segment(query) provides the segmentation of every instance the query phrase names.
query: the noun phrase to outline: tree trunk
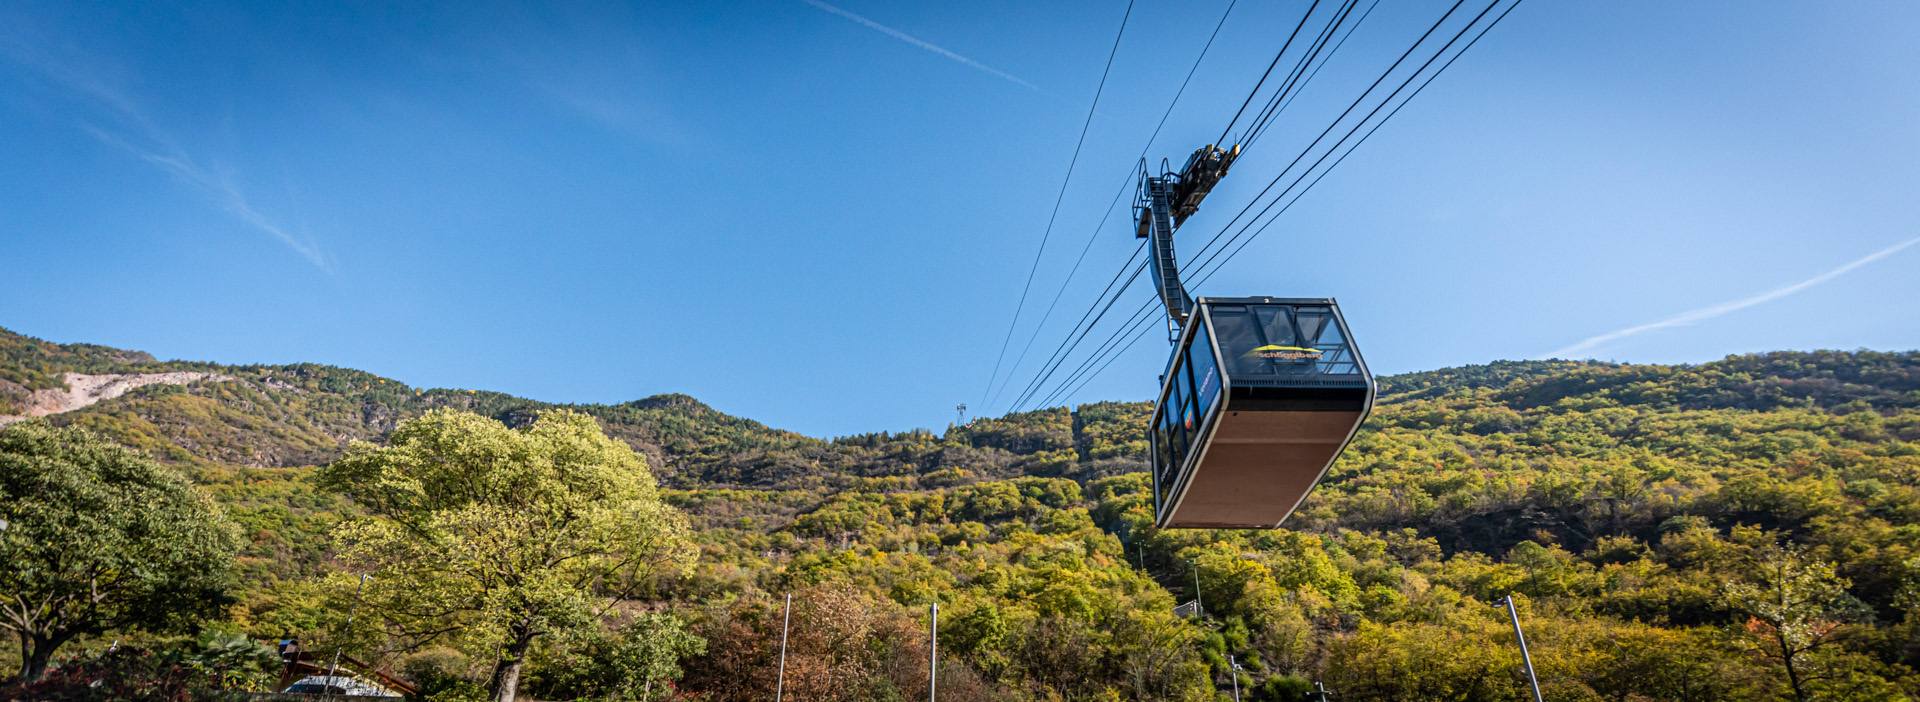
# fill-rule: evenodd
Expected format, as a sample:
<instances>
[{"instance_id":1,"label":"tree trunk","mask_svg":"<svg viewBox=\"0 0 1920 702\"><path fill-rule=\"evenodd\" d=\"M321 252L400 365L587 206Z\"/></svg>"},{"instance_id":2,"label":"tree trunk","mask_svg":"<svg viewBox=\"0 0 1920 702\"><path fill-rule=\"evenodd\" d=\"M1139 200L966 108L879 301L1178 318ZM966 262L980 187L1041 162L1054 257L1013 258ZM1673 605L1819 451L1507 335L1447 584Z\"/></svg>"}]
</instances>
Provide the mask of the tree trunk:
<instances>
[{"instance_id":1,"label":"tree trunk","mask_svg":"<svg viewBox=\"0 0 1920 702\"><path fill-rule=\"evenodd\" d=\"M33 672L30 666L30 657L32 649L27 635L23 632L15 632L20 652L20 675L23 682L34 682Z\"/></svg>"},{"instance_id":2,"label":"tree trunk","mask_svg":"<svg viewBox=\"0 0 1920 702\"><path fill-rule=\"evenodd\" d=\"M1795 664L1795 653L1782 633L1776 637L1781 647L1783 664L1796 702L1804 702L1808 699ZM1775 631L1781 631L1777 627Z\"/></svg>"},{"instance_id":3,"label":"tree trunk","mask_svg":"<svg viewBox=\"0 0 1920 702\"><path fill-rule=\"evenodd\" d=\"M489 683L489 688L494 702L513 702L517 695L517 688L526 653L534 637L531 633L516 633L504 650L503 654L496 664Z\"/></svg>"},{"instance_id":4,"label":"tree trunk","mask_svg":"<svg viewBox=\"0 0 1920 702\"><path fill-rule=\"evenodd\" d=\"M20 638L22 653L21 679L26 682L36 682L46 674L54 649L59 645L56 640L22 634Z\"/></svg>"}]
</instances>

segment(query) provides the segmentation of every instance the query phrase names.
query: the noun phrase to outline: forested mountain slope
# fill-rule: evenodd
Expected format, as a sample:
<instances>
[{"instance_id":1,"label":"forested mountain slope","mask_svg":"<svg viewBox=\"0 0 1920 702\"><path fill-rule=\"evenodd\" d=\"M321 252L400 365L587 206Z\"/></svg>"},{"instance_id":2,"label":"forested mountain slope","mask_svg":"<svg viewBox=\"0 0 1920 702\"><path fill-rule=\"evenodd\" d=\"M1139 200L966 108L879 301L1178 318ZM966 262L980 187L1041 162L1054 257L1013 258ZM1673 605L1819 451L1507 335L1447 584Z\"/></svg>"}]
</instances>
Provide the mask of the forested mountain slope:
<instances>
[{"instance_id":1,"label":"forested mountain slope","mask_svg":"<svg viewBox=\"0 0 1920 702\"><path fill-rule=\"evenodd\" d=\"M686 396L661 396L618 405L576 406L642 452L695 524L704 554L693 577L659 583L652 597L693 620L709 652L686 662L683 688L725 700L766 698L780 592L795 590L803 629L792 665L805 699L880 699L910 691L920 607L942 603L943 699L1216 699L1236 655L1251 699L1301 699L1308 681L1323 681L1344 699L1518 699L1524 693L1503 612L1489 603L1512 592L1522 604L1549 699L1896 699L1920 693L1920 637L1920 354L1864 352L1763 353L1692 366L1512 361L1386 377L1374 419L1286 529L1267 532L1156 531L1150 527L1143 464L1145 403L1103 403L976 420L950 430L814 439L717 412ZM325 630L330 565L325 530L351 503L316 487L310 473L352 439L378 439L399 420L440 406L468 409L515 425L552 405L490 392L417 389L366 373L318 365L236 366L174 362L97 346L52 344L0 331L0 413L68 373L215 372L227 380L148 386L51 419L84 426L188 469L248 528L247 591L232 616L252 629ZM1171 607L1194 598L1196 576L1208 618L1176 619ZM566 684L534 667L534 691Z\"/></svg>"}]
</instances>

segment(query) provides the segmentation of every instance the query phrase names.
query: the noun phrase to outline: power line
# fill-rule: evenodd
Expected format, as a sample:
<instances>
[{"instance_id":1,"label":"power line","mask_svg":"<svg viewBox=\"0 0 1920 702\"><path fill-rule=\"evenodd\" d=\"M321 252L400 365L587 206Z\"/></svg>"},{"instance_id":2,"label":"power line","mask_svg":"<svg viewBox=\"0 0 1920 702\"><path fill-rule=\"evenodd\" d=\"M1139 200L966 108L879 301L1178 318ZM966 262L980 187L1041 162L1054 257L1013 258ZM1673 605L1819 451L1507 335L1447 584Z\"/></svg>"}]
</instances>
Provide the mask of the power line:
<instances>
[{"instance_id":1,"label":"power line","mask_svg":"<svg viewBox=\"0 0 1920 702\"><path fill-rule=\"evenodd\" d=\"M1090 234L1073 266L1018 356L1014 365L1010 368L1007 383L1002 385L1000 391L993 391L989 403L995 400L1011 381L1035 341L1092 247L1136 175L1130 167L1111 203ZM1144 160L1158 137L1238 1L1230 0L1215 26L1141 151L1139 159ZM1096 296L1086 312L1068 333L1069 338L1095 309L1106 294L1104 289L1100 296ZM1128 259L1108 284L1108 289L1126 270L1132 259ZM1060 347L1056 347L1054 354L1041 364L1045 368L1059 352Z\"/></svg>"},{"instance_id":2,"label":"power line","mask_svg":"<svg viewBox=\"0 0 1920 702\"><path fill-rule=\"evenodd\" d=\"M1521 0L1516 0L1490 22L1486 25L1469 41L1436 70L1429 74L1414 91L1410 93L1363 135L1342 153L1340 157L1324 169L1310 182L1290 199L1287 206L1267 217L1265 223L1249 237L1224 258L1218 259L1218 264L1198 277L1194 285L1202 284L1216 273L1248 244L1276 220L1282 214L1316 185L1328 174L1341 163L1419 94L1476 44L1520 4ZM1125 344L1117 347L1106 346L1083 361L1079 368L1057 387L1055 391L1047 395L1042 406L1048 406L1057 401L1062 401L1073 396L1099 375L1142 338L1147 330L1151 329L1150 316L1143 319L1136 315L1108 337L1109 341L1117 338L1130 327L1138 325L1138 330ZM1449 48L1483 19L1487 13L1500 3L1496 0L1469 22L1448 42L1444 45L1418 69L1413 72L1397 89L1390 94L1372 111L1329 150L1329 154L1336 150L1355 132L1383 107L1392 101L1394 96L1420 76L1433 62L1446 53ZM1093 363L1104 354L1106 360L1076 383L1073 378L1083 371L1093 367ZM1298 184L1299 178L1282 192L1280 197L1285 197L1286 192L1291 190L1293 186ZM1261 214L1254 217L1255 221L1266 215L1264 208ZM1241 238L1237 234L1227 245L1232 245L1233 241ZM1141 309L1151 309L1151 301ZM1285 170L1275 179L1284 178ZM1308 167L1307 172L1311 173L1314 167ZM1201 268L1206 267L1206 262L1202 262ZM1320 163L1316 160L1315 167ZM1415 43L1416 48L1420 42ZM1304 172L1301 177L1305 177Z\"/></svg>"},{"instance_id":3,"label":"power line","mask_svg":"<svg viewBox=\"0 0 1920 702\"><path fill-rule=\"evenodd\" d=\"M1204 268L1212 261L1219 257L1220 253L1224 251L1226 247L1231 246L1243 236L1254 223L1262 217L1285 197L1289 192L1309 175L1323 162L1337 151L1344 143L1368 123L1367 122L1393 101L1396 96L1416 79L1437 60L1446 53L1448 49L1475 26L1495 7L1499 4L1500 0L1495 0L1484 9L1464 26L1419 67L1414 70L1404 81L1384 98L1365 116L1360 120L1344 135L1323 153L1285 188L1257 214L1245 224L1219 249L1213 251L1206 260L1199 263L1196 268ZM1320 139L1316 139L1314 144L1310 144L1307 149L1302 151L1302 158L1313 149ZM1304 194L1305 190L1301 190L1287 206L1291 207L1291 202L1298 200L1299 196ZM1286 171L1283 171L1275 183L1286 175ZM1330 130L1323 132L1321 136L1324 137ZM1215 235L1214 240L1218 241L1219 235ZM1488 24L1486 28L1491 29L1492 25ZM1388 74L1392 72L1393 68L1389 68ZM1384 124L1386 120L1382 120L1379 124ZM1336 119L1335 127L1340 122ZM1433 76L1440 75L1436 71ZM1354 146L1358 146L1360 142L1356 142ZM1224 228L1220 234L1226 233ZM1342 113L1343 120L1346 113ZM1269 218L1268 223L1274 220ZM1273 216L1277 218L1278 212ZM1410 99L1413 94L1408 94ZM1350 148L1347 153L1352 153ZM1225 263L1224 258L1220 263ZM1399 62L1395 63L1396 68Z\"/></svg>"},{"instance_id":4,"label":"power line","mask_svg":"<svg viewBox=\"0 0 1920 702\"><path fill-rule=\"evenodd\" d=\"M1226 262L1235 256L1263 232L1281 215L1322 179L1342 162L1370 137L1389 121L1442 73L1469 50L1483 37L1518 6L1524 0L1516 0L1511 5L1487 25L1447 61L1431 74L1411 93L1376 123L1337 159L1325 169L1310 183L1291 199L1287 205L1269 217L1265 223L1249 237L1244 240L1213 269L1201 277L1200 282L1204 282L1209 277L1220 269ZM1474 23L1470 24L1455 36L1455 41L1467 31L1469 31ZM1415 72L1414 77L1418 76L1427 67L1424 64L1420 70ZM1445 52L1447 47L1443 46L1440 52L1436 52L1436 58ZM1480 17L1475 17L1475 23L1487 13L1483 11ZM1498 0L1488 7L1488 10L1498 5ZM1426 65L1431 65L1431 58ZM1366 120L1362 120L1361 124L1364 125ZM1408 84L1413 78L1409 77ZM1405 82L1401 87L1405 88ZM1338 149L1338 143L1334 148ZM1235 239L1240 238L1237 234ZM1233 244L1231 239L1229 245ZM1356 126L1355 131L1360 127ZM1451 40L1448 45L1452 44Z\"/></svg>"},{"instance_id":5,"label":"power line","mask_svg":"<svg viewBox=\"0 0 1920 702\"><path fill-rule=\"evenodd\" d=\"M1240 117L1288 49L1293 41L1317 8L1320 0L1314 0L1310 6L1268 66L1234 115L1223 130L1220 136L1215 139L1213 143L1217 145L1223 143L1227 134L1231 132L1233 125L1237 123Z\"/></svg>"},{"instance_id":6,"label":"power line","mask_svg":"<svg viewBox=\"0 0 1920 702\"><path fill-rule=\"evenodd\" d=\"M986 388L983 392L983 406L997 378L1005 353L1024 307L1024 303L1029 291L1069 184L1092 119L1094 115L1131 13L1134 0L1129 0L1123 19L1112 46L1073 152L1061 186L1025 283L1018 303Z\"/></svg>"},{"instance_id":7,"label":"power line","mask_svg":"<svg viewBox=\"0 0 1920 702\"><path fill-rule=\"evenodd\" d=\"M1329 62L1339 49L1379 3L1375 0L1349 30L1318 64L1313 62L1350 15L1360 0L1350 0L1338 17L1326 27L1309 54L1305 56L1295 68L1291 80L1299 80L1302 87L1308 82ZM1277 93L1268 106L1243 135L1240 141L1244 150L1251 148L1252 142L1298 97L1299 89L1288 91L1284 85L1281 93ZM1310 75L1305 72L1310 65L1314 69Z\"/></svg>"},{"instance_id":8,"label":"power line","mask_svg":"<svg viewBox=\"0 0 1920 702\"><path fill-rule=\"evenodd\" d=\"M1383 82L1463 4L1466 0L1458 0L1417 40L1404 52L1304 149L1284 168L1204 245L1198 250L1197 255L1208 250L1249 211L1303 159Z\"/></svg>"}]
</instances>

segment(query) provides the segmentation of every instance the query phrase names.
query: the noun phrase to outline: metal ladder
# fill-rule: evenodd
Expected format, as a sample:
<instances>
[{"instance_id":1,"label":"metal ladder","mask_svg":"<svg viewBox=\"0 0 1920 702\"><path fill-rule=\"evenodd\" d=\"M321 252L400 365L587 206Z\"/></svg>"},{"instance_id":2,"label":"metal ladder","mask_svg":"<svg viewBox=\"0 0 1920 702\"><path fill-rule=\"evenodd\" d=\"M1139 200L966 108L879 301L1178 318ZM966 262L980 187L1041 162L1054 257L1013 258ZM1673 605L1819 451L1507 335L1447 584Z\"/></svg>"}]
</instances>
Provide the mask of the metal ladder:
<instances>
[{"instance_id":1,"label":"metal ladder","mask_svg":"<svg viewBox=\"0 0 1920 702\"><path fill-rule=\"evenodd\" d=\"M1192 303L1181 281L1173 247L1174 226L1171 220L1171 197L1176 178L1169 173L1158 177L1144 177L1145 215L1150 221L1150 245L1152 249L1152 269L1157 291L1166 308L1169 321L1169 335L1176 340L1180 329L1186 322L1190 314Z\"/></svg>"}]
</instances>

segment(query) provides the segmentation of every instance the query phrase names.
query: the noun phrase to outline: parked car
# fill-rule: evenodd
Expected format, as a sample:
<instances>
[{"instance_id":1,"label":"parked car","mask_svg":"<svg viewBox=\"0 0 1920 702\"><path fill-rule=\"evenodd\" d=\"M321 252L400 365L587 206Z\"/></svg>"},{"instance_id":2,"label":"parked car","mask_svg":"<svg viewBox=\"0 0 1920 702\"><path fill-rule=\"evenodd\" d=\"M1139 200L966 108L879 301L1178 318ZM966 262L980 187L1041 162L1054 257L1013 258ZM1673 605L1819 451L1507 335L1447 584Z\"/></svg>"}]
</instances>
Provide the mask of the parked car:
<instances>
[{"instance_id":1,"label":"parked car","mask_svg":"<svg viewBox=\"0 0 1920 702\"><path fill-rule=\"evenodd\" d=\"M400 693L354 677L344 675L326 676L303 677L282 691L286 694L302 694L401 699Z\"/></svg>"}]
</instances>

